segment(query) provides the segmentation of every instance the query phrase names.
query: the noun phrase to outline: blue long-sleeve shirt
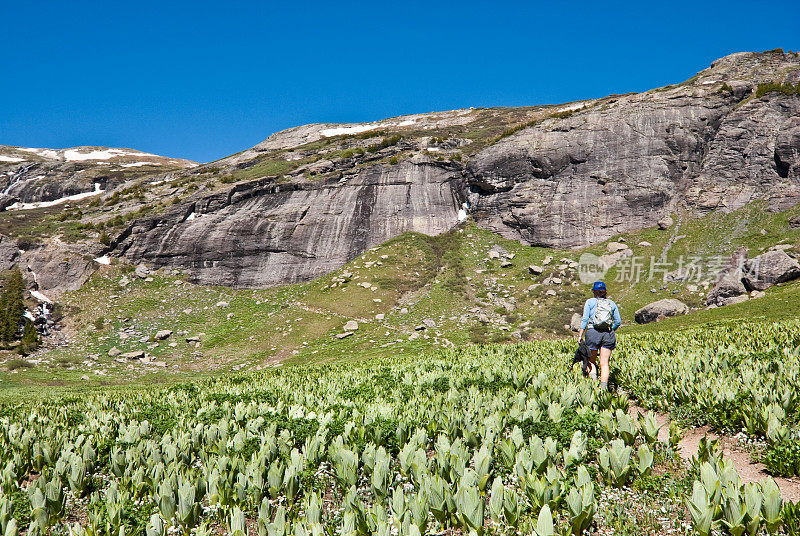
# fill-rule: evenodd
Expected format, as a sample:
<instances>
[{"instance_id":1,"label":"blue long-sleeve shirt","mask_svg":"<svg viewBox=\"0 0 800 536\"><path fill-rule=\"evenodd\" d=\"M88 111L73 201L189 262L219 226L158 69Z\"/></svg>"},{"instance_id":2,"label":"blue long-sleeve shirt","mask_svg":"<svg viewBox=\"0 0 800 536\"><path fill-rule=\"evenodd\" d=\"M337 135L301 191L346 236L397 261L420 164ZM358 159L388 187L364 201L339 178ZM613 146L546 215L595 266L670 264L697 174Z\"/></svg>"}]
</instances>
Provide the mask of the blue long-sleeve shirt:
<instances>
[{"instance_id":1,"label":"blue long-sleeve shirt","mask_svg":"<svg viewBox=\"0 0 800 536\"><path fill-rule=\"evenodd\" d=\"M580 327L582 329L586 329L590 321L593 316L598 304L598 299L593 297L587 300L585 304ZM614 301L607 298L613 305L613 320L611 328L612 330L616 330L621 325L621 318L618 307Z\"/></svg>"}]
</instances>

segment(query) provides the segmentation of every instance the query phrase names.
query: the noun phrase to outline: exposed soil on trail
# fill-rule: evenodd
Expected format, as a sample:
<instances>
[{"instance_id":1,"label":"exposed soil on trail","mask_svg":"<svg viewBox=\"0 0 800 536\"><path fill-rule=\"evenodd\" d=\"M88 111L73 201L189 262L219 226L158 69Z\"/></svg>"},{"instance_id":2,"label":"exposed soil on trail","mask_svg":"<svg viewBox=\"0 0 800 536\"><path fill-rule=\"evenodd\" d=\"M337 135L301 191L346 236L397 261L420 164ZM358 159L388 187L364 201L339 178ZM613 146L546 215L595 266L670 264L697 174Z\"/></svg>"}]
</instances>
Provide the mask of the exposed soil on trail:
<instances>
[{"instance_id":1,"label":"exposed soil on trail","mask_svg":"<svg viewBox=\"0 0 800 536\"><path fill-rule=\"evenodd\" d=\"M763 464L751 461L751 452L743 448L735 438L711 432L707 426L684 429L684 435L679 444L679 455L686 463L697 454L701 438L707 435L711 439L718 439L724 456L733 463L743 483L759 482L771 476L767 473ZM800 478L773 477L780 489L783 499L795 502L800 501ZM668 442L669 436L669 419L668 415L656 413L656 420L660 427L658 437L659 441ZM638 415L647 411L642 408L631 405L630 414Z\"/></svg>"}]
</instances>

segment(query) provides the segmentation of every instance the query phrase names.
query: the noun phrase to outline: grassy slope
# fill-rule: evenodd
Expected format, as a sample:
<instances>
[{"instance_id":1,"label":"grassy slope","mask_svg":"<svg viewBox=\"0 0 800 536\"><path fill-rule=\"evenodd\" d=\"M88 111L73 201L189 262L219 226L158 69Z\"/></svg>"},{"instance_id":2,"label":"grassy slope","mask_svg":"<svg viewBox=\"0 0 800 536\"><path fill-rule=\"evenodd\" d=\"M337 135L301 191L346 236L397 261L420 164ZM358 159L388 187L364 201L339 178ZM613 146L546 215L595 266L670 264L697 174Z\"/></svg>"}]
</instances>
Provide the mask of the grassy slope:
<instances>
[{"instance_id":1,"label":"grassy slope","mask_svg":"<svg viewBox=\"0 0 800 536\"><path fill-rule=\"evenodd\" d=\"M560 258L578 259L583 252L604 253L605 243L583 250L561 251L523 246L468 224L452 233L434 238L409 233L372 249L339 270L311 282L266 290L237 290L221 287L202 287L186 283L182 275L158 274L150 283L135 278L126 288L117 283L130 268L115 266L101 269L81 290L61 297L76 330L68 346L53 350L32 360L37 366L9 371L7 366L0 369L0 381L4 387L142 384L284 363L323 362L391 355L414 355L432 348L478 342L498 342L569 335L564 328L573 312L579 311L587 293L586 285L571 286L577 275L565 269L562 285L529 287L550 275L560 275ZM800 210L770 214L755 206L730 214L712 214L666 231L647 229L623 236L637 256L660 256L672 237L674 242L665 257L672 262L691 254L730 254L737 246L747 246L752 256L777 242L800 244L800 230L787 230L786 219ZM611 294L621 306L625 332L658 331L739 318L781 319L800 316L800 283L791 283L770 289L766 297L711 311L702 309L685 316L645 326L633 326L633 312L644 304L665 297L676 297L698 307L703 302L702 287L692 293L685 284L648 281L649 268L646 262L639 283L616 282L621 269L613 267L606 276ZM106 354L114 345L123 352L142 349L168 364L167 368L116 362ZM501 268L499 260L488 260L487 251L497 245L514 256L511 267ZM530 276L526 266L541 263L547 254L554 258L542 276ZM340 340L335 337L352 318L360 321L356 334ZM160 329L173 329L173 337L155 346L151 338ZM201 334L200 347L185 343L185 337ZM414 329L427 319L436 325L419 332ZM135 334L123 341L120 329L133 328ZM478 321L479 311L490 317L488 324ZM556 289L557 296L547 296L548 289ZM219 301L229 302L228 307L216 307ZM653 246L636 246L644 239ZM90 381L79 381L85 373ZM370 289L358 284L370 282Z\"/></svg>"}]
</instances>

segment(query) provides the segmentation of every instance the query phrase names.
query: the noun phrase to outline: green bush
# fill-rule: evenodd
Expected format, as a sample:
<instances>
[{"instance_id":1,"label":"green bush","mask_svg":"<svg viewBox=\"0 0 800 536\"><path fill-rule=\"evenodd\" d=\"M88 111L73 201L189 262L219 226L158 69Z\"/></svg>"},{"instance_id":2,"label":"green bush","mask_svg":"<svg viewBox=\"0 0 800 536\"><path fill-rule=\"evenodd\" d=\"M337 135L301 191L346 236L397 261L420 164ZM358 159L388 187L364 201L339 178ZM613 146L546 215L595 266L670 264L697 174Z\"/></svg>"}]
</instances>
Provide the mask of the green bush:
<instances>
[{"instance_id":1,"label":"green bush","mask_svg":"<svg viewBox=\"0 0 800 536\"><path fill-rule=\"evenodd\" d=\"M768 472L776 476L782 476L786 477L800 475L800 441L788 441L774 445L769 445L762 456L762 461L766 467Z\"/></svg>"},{"instance_id":2,"label":"green bush","mask_svg":"<svg viewBox=\"0 0 800 536\"><path fill-rule=\"evenodd\" d=\"M788 96L800 94L800 83L793 85L786 83L780 83L770 82L768 83L764 83L758 84L755 94L756 98L760 98L769 93L774 92L781 93Z\"/></svg>"},{"instance_id":3,"label":"green bush","mask_svg":"<svg viewBox=\"0 0 800 536\"><path fill-rule=\"evenodd\" d=\"M23 315L25 310L23 301L24 285L22 275L18 267L15 267L5 275L2 293L0 293L0 342L7 345L14 341L18 338L23 321Z\"/></svg>"}]
</instances>

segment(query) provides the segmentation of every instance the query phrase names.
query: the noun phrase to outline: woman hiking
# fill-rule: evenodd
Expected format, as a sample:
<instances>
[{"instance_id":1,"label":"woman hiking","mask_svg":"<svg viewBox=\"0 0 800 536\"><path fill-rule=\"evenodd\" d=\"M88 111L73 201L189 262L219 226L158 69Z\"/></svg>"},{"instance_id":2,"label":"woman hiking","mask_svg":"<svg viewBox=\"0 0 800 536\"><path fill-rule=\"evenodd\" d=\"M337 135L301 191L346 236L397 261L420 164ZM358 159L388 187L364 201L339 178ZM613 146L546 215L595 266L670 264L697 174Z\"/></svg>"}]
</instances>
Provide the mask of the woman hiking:
<instances>
[{"instance_id":1,"label":"woman hiking","mask_svg":"<svg viewBox=\"0 0 800 536\"><path fill-rule=\"evenodd\" d=\"M597 281L592 286L594 297L588 299L585 304L578 337L580 343L585 332L586 344L590 351L588 373L593 379L597 379L596 358L599 351L600 357L600 378L602 390L608 390L609 364L611 353L616 345L615 330L621 325L621 319L618 307L607 295L605 282Z\"/></svg>"}]
</instances>

